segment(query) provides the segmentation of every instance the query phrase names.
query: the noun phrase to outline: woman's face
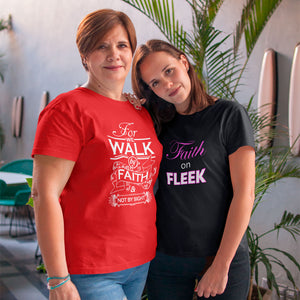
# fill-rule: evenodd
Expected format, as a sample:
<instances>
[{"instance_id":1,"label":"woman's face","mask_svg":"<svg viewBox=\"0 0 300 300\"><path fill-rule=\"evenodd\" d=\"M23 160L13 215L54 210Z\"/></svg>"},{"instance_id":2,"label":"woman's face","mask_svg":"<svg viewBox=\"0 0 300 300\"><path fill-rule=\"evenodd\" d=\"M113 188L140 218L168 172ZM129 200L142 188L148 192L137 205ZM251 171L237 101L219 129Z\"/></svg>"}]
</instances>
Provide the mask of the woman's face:
<instances>
[{"instance_id":1,"label":"woman's face","mask_svg":"<svg viewBox=\"0 0 300 300\"><path fill-rule=\"evenodd\" d=\"M105 88L114 88L114 86L119 84L123 85L130 69L132 60L132 52L127 33L122 25L117 25L110 30L98 44L97 48L90 54L86 57L85 61L87 65L89 77L89 80Z\"/></svg>"},{"instance_id":2,"label":"woman's face","mask_svg":"<svg viewBox=\"0 0 300 300\"><path fill-rule=\"evenodd\" d=\"M152 53L144 59L140 66L140 70L143 81L149 86L156 95L168 102L174 104L178 113L184 113L188 107L190 102L191 82L188 73L189 64L185 56L181 55L180 59L177 59L168 53L162 51Z\"/></svg>"}]
</instances>

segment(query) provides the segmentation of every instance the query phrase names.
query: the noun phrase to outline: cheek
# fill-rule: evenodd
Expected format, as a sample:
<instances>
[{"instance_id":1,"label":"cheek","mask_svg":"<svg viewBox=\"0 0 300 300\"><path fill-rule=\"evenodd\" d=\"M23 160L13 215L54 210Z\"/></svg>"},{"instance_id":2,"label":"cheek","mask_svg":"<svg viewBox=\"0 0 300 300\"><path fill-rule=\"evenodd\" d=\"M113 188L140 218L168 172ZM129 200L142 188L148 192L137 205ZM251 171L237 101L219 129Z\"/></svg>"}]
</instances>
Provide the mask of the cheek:
<instances>
[{"instance_id":1,"label":"cheek","mask_svg":"<svg viewBox=\"0 0 300 300\"><path fill-rule=\"evenodd\" d=\"M154 90L152 90L157 96L164 99L165 97L164 96L163 89L161 88L157 88Z\"/></svg>"},{"instance_id":2,"label":"cheek","mask_svg":"<svg viewBox=\"0 0 300 300\"><path fill-rule=\"evenodd\" d=\"M187 73L185 77L184 75L183 81L185 84L186 89L190 92L191 90L191 81Z\"/></svg>"},{"instance_id":3,"label":"cheek","mask_svg":"<svg viewBox=\"0 0 300 300\"><path fill-rule=\"evenodd\" d=\"M131 64L133 56L132 55L131 51L127 53L124 57L125 60L130 64Z\"/></svg>"}]
</instances>

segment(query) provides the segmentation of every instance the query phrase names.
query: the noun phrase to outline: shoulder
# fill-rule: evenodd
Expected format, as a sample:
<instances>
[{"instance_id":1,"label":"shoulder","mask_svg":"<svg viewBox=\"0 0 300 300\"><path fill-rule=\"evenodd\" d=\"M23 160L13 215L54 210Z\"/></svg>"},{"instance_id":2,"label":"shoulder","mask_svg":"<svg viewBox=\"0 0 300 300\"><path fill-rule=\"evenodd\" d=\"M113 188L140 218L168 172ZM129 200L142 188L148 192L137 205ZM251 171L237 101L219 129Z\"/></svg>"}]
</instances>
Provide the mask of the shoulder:
<instances>
[{"instance_id":1,"label":"shoulder","mask_svg":"<svg viewBox=\"0 0 300 300\"><path fill-rule=\"evenodd\" d=\"M86 98L90 96L80 88L76 88L76 89L63 93L60 94L49 103L46 107L42 113L46 113L52 111L59 111L63 112L72 110L76 109L80 109L80 106L86 102L84 98Z\"/></svg>"},{"instance_id":2,"label":"shoulder","mask_svg":"<svg viewBox=\"0 0 300 300\"><path fill-rule=\"evenodd\" d=\"M242 104L238 102L233 100L219 99L218 99L215 104L216 105L223 108L230 109L235 109L239 110L241 109L245 109L245 108Z\"/></svg>"},{"instance_id":3,"label":"shoulder","mask_svg":"<svg viewBox=\"0 0 300 300\"><path fill-rule=\"evenodd\" d=\"M214 106L215 106L216 110L218 110L222 112L223 115L227 117L231 115L237 115L235 114L241 115L239 114L245 115L249 115L245 106L238 102L233 100L228 100L220 99L218 100L217 100Z\"/></svg>"}]
</instances>

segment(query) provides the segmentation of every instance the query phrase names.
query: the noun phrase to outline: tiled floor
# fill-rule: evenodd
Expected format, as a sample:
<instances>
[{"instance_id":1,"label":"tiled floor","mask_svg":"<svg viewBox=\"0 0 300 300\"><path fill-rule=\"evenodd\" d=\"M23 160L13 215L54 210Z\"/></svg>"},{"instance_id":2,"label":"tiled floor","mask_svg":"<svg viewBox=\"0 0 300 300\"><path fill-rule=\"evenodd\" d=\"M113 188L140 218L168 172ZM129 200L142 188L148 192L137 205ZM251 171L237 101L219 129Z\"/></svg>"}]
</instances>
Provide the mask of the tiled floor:
<instances>
[{"instance_id":1,"label":"tiled floor","mask_svg":"<svg viewBox=\"0 0 300 300\"><path fill-rule=\"evenodd\" d=\"M46 275L38 272L35 268L40 261L35 259L35 252L37 245L36 236L34 235L24 237L14 238L9 237L8 230L8 226L0 226L0 300L41 300L48 299L48 292L46 286Z\"/></svg>"}]
</instances>

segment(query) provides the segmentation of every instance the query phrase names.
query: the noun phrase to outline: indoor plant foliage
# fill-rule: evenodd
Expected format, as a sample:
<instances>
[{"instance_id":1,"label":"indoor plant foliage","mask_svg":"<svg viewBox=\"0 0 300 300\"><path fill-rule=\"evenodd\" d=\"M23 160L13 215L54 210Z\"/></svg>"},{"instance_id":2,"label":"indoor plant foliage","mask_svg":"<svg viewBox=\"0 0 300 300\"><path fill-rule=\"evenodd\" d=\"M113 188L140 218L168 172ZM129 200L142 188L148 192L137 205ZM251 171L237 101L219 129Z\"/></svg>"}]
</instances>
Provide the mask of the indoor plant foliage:
<instances>
[{"instance_id":1,"label":"indoor plant foliage","mask_svg":"<svg viewBox=\"0 0 300 300\"><path fill-rule=\"evenodd\" d=\"M282 0L247 0L240 17L240 21L236 25L236 30L231 34L225 34L213 26L214 21L219 11L221 6L225 0L185 0L191 6L193 31L189 32L185 31L179 20L175 18L175 8L173 0L121 0L134 7L147 16L160 30L168 41L189 55L194 63L196 71L206 87L208 93L217 96L229 99L235 99L235 95L244 70L256 42L265 25L275 10ZM239 47L243 34L245 37L246 57L244 62L238 52ZM224 42L233 37L232 47L223 50Z\"/></svg>"},{"instance_id":2,"label":"indoor plant foliage","mask_svg":"<svg viewBox=\"0 0 300 300\"><path fill-rule=\"evenodd\" d=\"M2 19L0 19L0 31L7 29L10 29L11 27L11 16L8 16L10 17L6 20ZM0 79L3 83L4 79L3 72L1 69L3 69L3 67L1 65L1 60L3 56L3 54L0 54L0 75Z\"/></svg>"},{"instance_id":3,"label":"indoor plant foliage","mask_svg":"<svg viewBox=\"0 0 300 300\"><path fill-rule=\"evenodd\" d=\"M272 266L277 265L283 270L291 284L295 287L295 282L293 276L280 257L287 259L300 271L300 265L294 257L289 253L281 249L273 247L262 248L261 244L264 239L271 236L273 238L272 234L277 232L277 238L282 230L287 232L292 236L295 241L300 234L300 214L295 214L285 211L279 221L262 233L253 232L250 225L247 230L247 236L249 247L250 265L251 279L248 300L251 300L252 290L254 280L257 284L259 280L259 266L263 266L265 272L269 289L275 289L279 296L278 285L274 274ZM256 175L255 198L252 214L254 214L259 205L263 200L264 195L268 192L269 188L281 179L293 177L300 178L300 168L294 164L289 147L274 148L270 146L266 148L256 147ZM266 136L262 137L258 133L263 126L274 126L274 121L270 122L267 117L259 117L255 111L249 111L256 137L256 146L263 139L270 139L274 138L274 133L270 132L270 137ZM262 299L260 289L256 286L259 299Z\"/></svg>"},{"instance_id":4,"label":"indoor plant foliage","mask_svg":"<svg viewBox=\"0 0 300 300\"><path fill-rule=\"evenodd\" d=\"M271 16L282 0L247 0L243 8L240 19L236 26L235 32L227 35L212 26L221 6L225 0L185 0L191 6L193 30L189 32L185 31L179 20L175 16L175 8L173 0L122 0L146 15L161 31L167 40L185 52L191 59L200 78L204 84L208 93L225 99L236 100L236 94L244 71L253 49L263 29ZM276 124L275 120L271 120L266 116L259 116L256 110L251 108L252 96L247 107L254 128L256 141L256 180L255 201L252 213L253 214L261 202L269 187L281 179L288 177L295 177L300 178L300 168L294 165L291 159L290 148L274 149L269 142L267 148L262 149L257 146L262 139L272 140L275 134L274 130L270 132L270 136L260 136L261 129L266 126L274 128ZM290 272L276 255L278 253L282 254L295 264L300 271L299 263L288 253L276 248L268 248L262 249L260 243L263 238L275 231L284 230L290 233L295 239L300 233L300 215L294 215L285 211L281 220L265 232L260 234L253 232L249 226L247 233L249 245L251 275L251 286L254 279L258 282L258 264L262 264L266 270L269 287L274 288L279 294L277 282L272 271L272 264L277 264L284 270L289 280L295 285L293 277ZM245 56L240 55L239 50L240 43L243 36L245 37L245 46L246 52ZM228 43L232 39L232 46L224 50L224 42ZM262 298L259 290L259 298Z\"/></svg>"},{"instance_id":5,"label":"indoor plant foliage","mask_svg":"<svg viewBox=\"0 0 300 300\"><path fill-rule=\"evenodd\" d=\"M4 145L5 139L3 128L1 122L0 124L0 151ZM9 24L11 22L7 20L7 21L3 19L0 19L0 31L4 30L9 28ZM4 77L2 69L4 68L1 65L3 55L1 53L0 55L0 79L3 83L4 79ZM10 18L8 19L10 20Z\"/></svg>"}]
</instances>

